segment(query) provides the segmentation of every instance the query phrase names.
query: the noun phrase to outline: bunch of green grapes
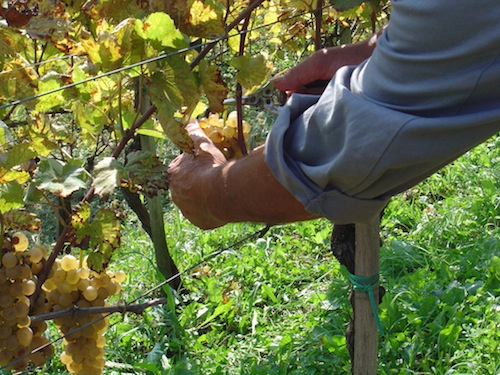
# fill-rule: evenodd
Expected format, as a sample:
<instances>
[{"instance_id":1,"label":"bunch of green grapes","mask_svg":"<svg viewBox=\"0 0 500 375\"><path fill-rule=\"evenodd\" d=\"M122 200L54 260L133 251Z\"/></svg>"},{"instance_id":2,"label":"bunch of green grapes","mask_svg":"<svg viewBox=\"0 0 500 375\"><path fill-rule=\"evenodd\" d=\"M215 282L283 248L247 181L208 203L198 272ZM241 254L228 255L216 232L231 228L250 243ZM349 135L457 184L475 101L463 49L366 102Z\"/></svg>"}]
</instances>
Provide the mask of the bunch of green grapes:
<instances>
[{"instance_id":1,"label":"bunch of green grapes","mask_svg":"<svg viewBox=\"0 0 500 375\"><path fill-rule=\"evenodd\" d=\"M108 297L117 294L120 290L120 283L124 281L125 275L122 271L98 273L89 269L83 261L82 265L73 255L66 255L61 259L56 260L50 274L43 287L47 295L48 300L53 306L54 311L60 310L75 306L82 308L104 306ZM65 364L68 371L73 374L90 375L101 374L105 363L104 356L104 347L106 342L104 335L108 325L108 320L101 314L92 314L65 318L55 319L54 322L64 336L64 351L61 355L61 362ZM96 322L83 328L80 327L96 320Z\"/></svg>"},{"instance_id":2,"label":"bunch of green grapes","mask_svg":"<svg viewBox=\"0 0 500 375\"><path fill-rule=\"evenodd\" d=\"M46 322L32 323L29 314L31 306L29 297L35 292L37 277L42 268L45 261L46 249L40 246L34 246L28 251L28 239L24 233L18 232L10 238L4 238L1 254L0 275L0 365L5 366L15 361L11 367L17 370L21 370L27 367L29 361L37 366L45 364L46 357L53 355L53 348L48 343L48 339L42 335L47 328ZM42 296L37 301L32 309L35 314L46 312L51 308ZM18 360L18 359L33 351L37 351L28 357ZM36 350L42 347L42 350Z\"/></svg>"},{"instance_id":3,"label":"bunch of green grapes","mask_svg":"<svg viewBox=\"0 0 500 375\"><path fill-rule=\"evenodd\" d=\"M215 146L221 150L227 159L238 158L242 156L242 152L238 144L237 123L237 112L233 111L228 115L227 119L220 118L218 114L212 114L207 118L201 119L199 122L200 126L215 145ZM250 127L246 121L243 121L243 131L245 142L246 144L248 142Z\"/></svg>"}]
</instances>

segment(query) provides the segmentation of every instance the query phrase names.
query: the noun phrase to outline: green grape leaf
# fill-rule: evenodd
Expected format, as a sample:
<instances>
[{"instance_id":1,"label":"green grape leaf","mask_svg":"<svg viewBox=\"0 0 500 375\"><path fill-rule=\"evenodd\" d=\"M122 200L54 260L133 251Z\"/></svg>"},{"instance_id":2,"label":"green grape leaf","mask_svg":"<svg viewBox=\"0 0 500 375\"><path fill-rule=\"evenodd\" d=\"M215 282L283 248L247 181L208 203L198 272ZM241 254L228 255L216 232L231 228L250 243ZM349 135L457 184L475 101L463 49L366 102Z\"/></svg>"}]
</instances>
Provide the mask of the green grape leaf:
<instances>
[{"instance_id":1,"label":"green grape leaf","mask_svg":"<svg viewBox=\"0 0 500 375\"><path fill-rule=\"evenodd\" d=\"M176 27L174 22L168 14L161 12L157 12L149 15L142 25L142 30L136 28L139 32L139 36L150 42L153 47L160 50L164 48L171 48L178 49L187 47L187 44L183 35Z\"/></svg>"},{"instance_id":2,"label":"green grape leaf","mask_svg":"<svg viewBox=\"0 0 500 375\"><path fill-rule=\"evenodd\" d=\"M4 213L9 211L15 209L21 208L24 204L23 200L24 192L22 185L15 181L3 184L0 184L0 213Z\"/></svg>"},{"instance_id":3,"label":"green grape leaf","mask_svg":"<svg viewBox=\"0 0 500 375\"><path fill-rule=\"evenodd\" d=\"M95 167L95 176L93 184L95 188L95 192L101 197L110 195L114 191L115 187L119 186L120 182L119 177L120 172L123 168L114 157L107 157L99 161Z\"/></svg>"},{"instance_id":4,"label":"green grape leaf","mask_svg":"<svg viewBox=\"0 0 500 375\"><path fill-rule=\"evenodd\" d=\"M246 55L234 57L229 64L238 70L235 78L244 88L251 92L268 80L272 72L272 66L267 62L263 55L258 55L256 56L245 54Z\"/></svg>"},{"instance_id":5,"label":"green grape leaf","mask_svg":"<svg viewBox=\"0 0 500 375\"><path fill-rule=\"evenodd\" d=\"M66 102L63 91L57 91L51 94L40 97L35 107L35 110L42 113L56 107L60 106ZM41 77L38 81L38 92L43 93L48 92L59 89L63 84L58 73L53 72Z\"/></svg>"},{"instance_id":6,"label":"green grape leaf","mask_svg":"<svg viewBox=\"0 0 500 375\"><path fill-rule=\"evenodd\" d=\"M73 159L66 163L52 158L43 158L40 162L37 170L34 176L34 182L40 190L45 190L61 197L66 197L78 190L86 187L85 178L86 174L81 161Z\"/></svg>"},{"instance_id":7,"label":"green grape leaf","mask_svg":"<svg viewBox=\"0 0 500 375\"><path fill-rule=\"evenodd\" d=\"M167 65L163 72L155 72L150 78L148 84L148 92L153 103L157 107L158 111L169 117L174 115L177 110L181 108L183 101L182 94L176 84L173 70L169 69Z\"/></svg>"},{"instance_id":8,"label":"green grape leaf","mask_svg":"<svg viewBox=\"0 0 500 375\"><path fill-rule=\"evenodd\" d=\"M11 133L8 127L4 122L0 120L0 152L4 151L5 147L5 146L9 145L13 143L13 138ZM0 159L0 161L0 166L2 163Z\"/></svg>"},{"instance_id":9,"label":"green grape leaf","mask_svg":"<svg viewBox=\"0 0 500 375\"><path fill-rule=\"evenodd\" d=\"M39 232L41 228L41 221L35 214L22 210L14 210L4 213L3 217L4 229L9 230L18 231Z\"/></svg>"},{"instance_id":10,"label":"green grape leaf","mask_svg":"<svg viewBox=\"0 0 500 375\"><path fill-rule=\"evenodd\" d=\"M38 153L32 149L31 144L27 143L20 143L13 146L9 151L6 159L4 163L1 163L2 166L6 168L11 168L17 166L38 156Z\"/></svg>"},{"instance_id":11,"label":"green grape leaf","mask_svg":"<svg viewBox=\"0 0 500 375\"><path fill-rule=\"evenodd\" d=\"M138 151L136 152L132 152L127 155L127 163L122 171L121 178L121 182L122 186L128 188L133 192L139 191L149 197L153 197L157 195L159 190L168 190L168 180L167 167L153 153L144 151Z\"/></svg>"},{"instance_id":12,"label":"green grape leaf","mask_svg":"<svg viewBox=\"0 0 500 375\"><path fill-rule=\"evenodd\" d=\"M115 212L111 209L104 208L99 210L92 215L89 203L84 203L73 213L70 225L70 230L68 237L72 245L89 251L89 255L87 261L89 267L95 271L100 272L105 270L111 258L113 251L120 246L121 234L120 236L121 226Z\"/></svg>"}]
</instances>

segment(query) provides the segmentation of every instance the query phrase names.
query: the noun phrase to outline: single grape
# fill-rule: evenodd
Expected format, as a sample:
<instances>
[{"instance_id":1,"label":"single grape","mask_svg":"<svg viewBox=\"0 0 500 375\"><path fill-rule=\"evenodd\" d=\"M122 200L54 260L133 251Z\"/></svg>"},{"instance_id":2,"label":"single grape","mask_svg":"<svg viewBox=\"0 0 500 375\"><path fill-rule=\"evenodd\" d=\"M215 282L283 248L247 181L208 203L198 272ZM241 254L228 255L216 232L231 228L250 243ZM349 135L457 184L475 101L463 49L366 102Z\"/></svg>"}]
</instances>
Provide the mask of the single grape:
<instances>
[{"instance_id":1,"label":"single grape","mask_svg":"<svg viewBox=\"0 0 500 375\"><path fill-rule=\"evenodd\" d=\"M17 339L20 346L25 347L29 346L31 343L33 336L33 331L28 327L23 327L25 328L20 328L16 333Z\"/></svg>"},{"instance_id":2,"label":"single grape","mask_svg":"<svg viewBox=\"0 0 500 375\"><path fill-rule=\"evenodd\" d=\"M114 277L117 282L120 283L124 282L126 278L126 273L120 270L115 272L114 273Z\"/></svg>"},{"instance_id":3,"label":"single grape","mask_svg":"<svg viewBox=\"0 0 500 375\"><path fill-rule=\"evenodd\" d=\"M83 292L83 294L84 298L88 301L94 301L98 296L98 290L94 287L89 285Z\"/></svg>"},{"instance_id":4,"label":"single grape","mask_svg":"<svg viewBox=\"0 0 500 375\"><path fill-rule=\"evenodd\" d=\"M35 291L36 287L36 283L32 280L30 279L26 279L28 280L23 280L21 284L22 287L22 291L23 295L27 296L31 296Z\"/></svg>"},{"instance_id":5,"label":"single grape","mask_svg":"<svg viewBox=\"0 0 500 375\"><path fill-rule=\"evenodd\" d=\"M65 255L61 260L60 266L64 271L68 271L74 269L78 267L78 261L73 255L67 254L69 255Z\"/></svg>"},{"instance_id":6,"label":"single grape","mask_svg":"<svg viewBox=\"0 0 500 375\"><path fill-rule=\"evenodd\" d=\"M12 245L15 251L20 252L21 252L25 251L28 247L29 242L27 237L24 233L20 232L16 232L12 237Z\"/></svg>"},{"instance_id":7,"label":"single grape","mask_svg":"<svg viewBox=\"0 0 500 375\"><path fill-rule=\"evenodd\" d=\"M41 261L43 259L44 255L44 248L40 245L35 245L29 250L27 254L28 254L29 258L32 263L37 263Z\"/></svg>"},{"instance_id":8,"label":"single grape","mask_svg":"<svg viewBox=\"0 0 500 375\"><path fill-rule=\"evenodd\" d=\"M18 264L18 260L15 254L10 252L6 253L2 256L2 264L6 269L11 268L17 265Z\"/></svg>"}]
</instances>

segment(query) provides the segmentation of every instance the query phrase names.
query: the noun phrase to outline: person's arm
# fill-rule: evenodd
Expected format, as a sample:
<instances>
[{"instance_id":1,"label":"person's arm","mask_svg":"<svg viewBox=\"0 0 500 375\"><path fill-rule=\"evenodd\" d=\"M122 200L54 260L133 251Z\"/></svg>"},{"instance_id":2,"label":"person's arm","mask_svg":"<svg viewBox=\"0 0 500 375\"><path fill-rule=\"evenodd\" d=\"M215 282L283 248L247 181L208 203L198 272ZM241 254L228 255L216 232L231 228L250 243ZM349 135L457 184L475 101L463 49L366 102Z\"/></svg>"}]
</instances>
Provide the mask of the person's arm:
<instances>
[{"instance_id":1,"label":"person's arm","mask_svg":"<svg viewBox=\"0 0 500 375\"><path fill-rule=\"evenodd\" d=\"M197 226L204 229L214 228L232 222L261 222L271 224L308 220L318 217L307 211L301 203L274 177L265 161L264 146L255 149L250 155L240 159L227 162L223 155L205 135L196 122L192 122L186 128L195 142L196 155L184 154L176 158L169 166L169 178L171 197L187 219ZM305 85L320 80L329 80L341 66L359 64L371 55L377 39L378 34L365 41L356 44L330 48L318 51L281 77L274 80L274 85L281 90L291 92L300 92Z\"/></svg>"},{"instance_id":2,"label":"person's arm","mask_svg":"<svg viewBox=\"0 0 500 375\"><path fill-rule=\"evenodd\" d=\"M378 38L384 29L379 31L368 39L358 43L320 49L289 70L282 76L277 77L272 80L275 87L282 91L290 93L296 92L309 93L318 93L304 88L310 84L319 81L329 81L333 76L337 70L344 66L351 65L357 65L370 57L376 45Z\"/></svg>"},{"instance_id":3,"label":"person's arm","mask_svg":"<svg viewBox=\"0 0 500 375\"><path fill-rule=\"evenodd\" d=\"M306 211L303 205L274 178L264 160L264 146L259 147L246 157L232 161L226 161L223 155L204 134L195 121L186 127L194 140L197 151L196 155L184 154L178 157L169 166L171 199L180 209L186 218L201 229L210 229L232 222L259 222L271 224L306 220L316 218L312 214Z\"/></svg>"}]
</instances>

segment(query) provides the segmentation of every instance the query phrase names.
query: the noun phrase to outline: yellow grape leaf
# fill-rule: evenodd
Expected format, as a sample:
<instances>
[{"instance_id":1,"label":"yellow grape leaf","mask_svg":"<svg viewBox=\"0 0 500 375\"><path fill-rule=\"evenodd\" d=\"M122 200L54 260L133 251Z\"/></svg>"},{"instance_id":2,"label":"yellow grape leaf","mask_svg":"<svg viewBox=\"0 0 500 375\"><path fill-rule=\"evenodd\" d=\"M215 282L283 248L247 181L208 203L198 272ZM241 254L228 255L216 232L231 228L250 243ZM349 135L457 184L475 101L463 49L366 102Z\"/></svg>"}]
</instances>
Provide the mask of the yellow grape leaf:
<instances>
[{"instance_id":1,"label":"yellow grape leaf","mask_svg":"<svg viewBox=\"0 0 500 375\"><path fill-rule=\"evenodd\" d=\"M155 48L160 49L167 47L178 49L186 47L186 43L183 35L176 27L172 19L168 14L161 12L157 12L149 15L142 25L142 30L137 29L138 32L142 31L139 36L150 42Z\"/></svg>"},{"instance_id":2,"label":"yellow grape leaf","mask_svg":"<svg viewBox=\"0 0 500 375\"><path fill-rule=\"evenodd\" d=\"M0 75L0 100L4 100L8 101L25 98L34 95L38 86L37 81L38 77L33 68L23 68L30 64L20 58L16 58L5 64L3 70L9 73ZM33 106L33 101L25 103L28 106Z\"/></svg>"},{"instance_id":3,"label":"yellow grape leaf","mask_svg":"<svg viewBox=\"0 0 500 375\"><path fill-rule=\"evenodd\" d=\"M235 78L246 90L252 91L266 82L269 78L272 72L272 64L265 59L263 55L252 56L246 53L245 55L236 57L231 60L229 64L238 70Z\"/></svg>"},{"instance_id":4,"label":"yellow grape leaf","mask_svg":"<svg viewBox=\"0 0 500 375\"><path fill-rule=\"evenodd\" d=\"M228 88L223 80L219 70L216 66L208 66L208 62L204 61L199 65L199 71L201 84L201 88L205 94L209 103L209 108L211 112L215 113L224 111L223 101L227 98Z\"/></svg>"},{"instance_id":5,"label":"yellow grape leaf","mask_svg":"<svg viewBox=\"0 0 500 375\"><path fill-rule=\"evenodd\" d=\"M167 137L181 150L188 153L192 154L194 149L194 145L193 141L189 136L185 129L185 125L183 124L172 116L165 113L159 110L156 115L157 120L159 121Z\"/></svg>"},{"instance_id":6,"label":"yellow grape leaf","mask_svg":"<svg viewBox=\"0 0 500 375\"><path fill-rule=\"evenodd\" d=\"M195 0L192 5L190 11L190 19L194 34L201 37L208 37L213 38L224 34L223 20L220 12L216 12L211 6L205 4L199 0Z\"/></svg>"},{"instance_id":7,"label":"yellow grape leaf","mask_svg":"<svg viewBox=\"0 0 500 375\"><path fill-rule=\"evenodd\" d=\"M222 9L225 7L225 3L211 1L189 0L184 1L170 0L163 0L165 12L170 15L179 29L183 32L191 36L209 38L224 34L223 15Z\"/></svg>"},{"instance_id":8,"label":"yellow grape leaf","mask_svg":"<svg viewBox=\"0 0 500 375\"><path fill-rule=\"evenodd\" d=\"M114 30L112 30L106 20L102 20L97 23L96 33L97 37L96 40L89 32L82 32L80 41L85 51L88 55L93 64L100 66L99 67L104 70L112 70L121 66L124 58L124 54L122 49L122 45L126 36L130 36L130 27L127 34L124 30L126 25L131 26L127 23L121 24Z\"/></svg>"}]
</instances>

